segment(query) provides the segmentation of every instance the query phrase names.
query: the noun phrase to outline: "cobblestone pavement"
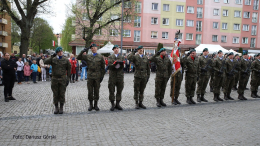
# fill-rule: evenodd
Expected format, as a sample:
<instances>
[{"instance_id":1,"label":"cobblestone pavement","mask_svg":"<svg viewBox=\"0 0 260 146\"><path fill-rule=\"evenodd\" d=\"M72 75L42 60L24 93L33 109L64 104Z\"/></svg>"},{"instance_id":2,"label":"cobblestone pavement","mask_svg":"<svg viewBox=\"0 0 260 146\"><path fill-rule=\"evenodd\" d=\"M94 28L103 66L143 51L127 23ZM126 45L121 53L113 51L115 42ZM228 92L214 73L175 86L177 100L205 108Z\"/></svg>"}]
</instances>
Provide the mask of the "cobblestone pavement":
<instances>
[{"instance_id":1,"label":"cobblestone pavement","mask_svg":"<svg viewBox=\"0 0 260 146\"><path fill-rule=\"evenodd\" d=\"M123 111L109 112L110 104L108 97L108 75L106 74L101 86L101 91L99 105L101 111L97 111L87 112L88 105L86 81L80 81L68 86L66 95L65 114L61 115L53 115L54 106L52 104L52 94L50 86L50 82L40 82L36 84L29 84L15 85L14 90L14 97L18 100L5 103L3 97L3 87L0 87L0 146L11 145L71 145L105 145L109 146L114 145L118 146L125 145L154 145L163 146L167 145L174 146L178 145L201 146L221 146L232 145L251 146L260 145L260 105L260 100L250 98L250 92L248 89L244 95L250 99L246 101L238 101L236 92L232 92L231 96L236 98L236 101L226 101L218 103L213 102L213 94L207 88L206 98L210 103L202 103L190 106L185 103L184 88L184 80L181 89L180 101L184 104L177 106L171 105L169 94L170 87L168 82L165 98L168 107L158 109L155 104L154 93L155 89L154 80L155 74L151 74L151 77L145 91L145 97L144 104L149 108L145 110L135 110L133 96L133 74L125 74L125 84L122 103Z\"/></svg>"}]
</instances>

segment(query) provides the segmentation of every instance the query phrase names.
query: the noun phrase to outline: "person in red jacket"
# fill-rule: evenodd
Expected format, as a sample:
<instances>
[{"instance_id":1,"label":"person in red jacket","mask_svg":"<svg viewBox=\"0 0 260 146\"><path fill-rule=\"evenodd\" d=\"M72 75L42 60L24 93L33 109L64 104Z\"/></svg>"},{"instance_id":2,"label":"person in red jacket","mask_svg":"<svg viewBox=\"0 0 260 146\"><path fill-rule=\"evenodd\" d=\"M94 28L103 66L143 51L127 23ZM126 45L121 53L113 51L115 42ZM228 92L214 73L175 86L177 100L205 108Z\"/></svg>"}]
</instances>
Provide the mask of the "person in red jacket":
<instances>
[{"instance_id":1,"label":"person in red jacket","mask_svg":"<svg viewBox=\"0 0 260 146\"><path fill-rule=\"evenodd\" d=\"M71 83L75 83L76 68L76 64L77 62L73 54L72 53L69 60L71 64L71 74L70 81Z\"/></svg>"}]
</instances>

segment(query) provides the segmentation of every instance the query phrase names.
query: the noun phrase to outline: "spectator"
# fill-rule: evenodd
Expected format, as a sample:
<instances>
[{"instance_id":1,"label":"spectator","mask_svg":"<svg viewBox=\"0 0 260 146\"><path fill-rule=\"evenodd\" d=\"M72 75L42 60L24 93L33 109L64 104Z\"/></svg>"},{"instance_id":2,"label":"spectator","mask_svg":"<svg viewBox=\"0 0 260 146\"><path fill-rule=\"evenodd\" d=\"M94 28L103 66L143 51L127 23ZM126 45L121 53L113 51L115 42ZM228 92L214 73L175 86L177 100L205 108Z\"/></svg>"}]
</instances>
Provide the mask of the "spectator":
<instances>
[{"instance_id":1,"label":"spectator","mask_svg":"<svg viewBox=\"0 0 260 146\"><path fill-rule=\"evenodd\" d=\"M49 69L49 78L51 82L52 72L52 66L50 64Z\"/></svg>"},{"instance_id":2,"label":"spectator","mask_svg":"<svg viewBox=\"0 0 260 146\"><path fill-rule=\"evenodd\" d=\"M28 62L28 59L26 58L26 54L24 54L23 53L22 60L24 63Z\"/></svg>"},{"instance_id":3,"label":"spectator","mask_svg":"<svg viewBox=\"0 0 260 146\"><path fill-rule=\"evenodd\" d=\"M24 62L23 64L22 58L19 58L17 62L16 61L17 66L17 70L18 80L18 84L23 84L21 83L22 79L23 73Z\"/></svg>"},{"instance_id":4,"label":"spectator","mask_svg":"<svg viewBox=\"0 0 260 146\"><path fill-rule=\"evenodd\" d=\"M33 83L37 83L36 80L36 78L38 70L38 65L36 64L36 60L33 60L33 64L31 66L32 73L33 79Z\"/></svg>"},{"instance_id":5,"label":"spectator","mask_svg":"<svg viewBox=\"0 0 260 146\"><path fill-rule=\"evenodd\" d=\"M83 82L83 76L85 71L85 80L87 80L87 65L86 61L82 60L81 61L81 65L82 69L81 74L81 79ZM83 55L86 55L86 52L84 52Z\"/></svg>"},{"instance_id":6,"label":"spectator","mask_svg":"<svg viewBox=\"0 0 260 146\"><path fill-rule=\"evenodd\" d=\"M41 68L41 75L42 81L46 81L46 68L49 66L44 64L44 60L45 58L43 54L41 57L41 61L40 59L39 64Z\"/></svg>"},{"instance_id":7,"label":"spectator","mask_svg":"<svg viewBox=\"0 0 260 146\"><path fill-rule=\"evenodd\" d=\"M12 95L12 91L14 86L15 78L16 80L15 71L17 67L17 64L12 60L10 59L10 55L7 53L5 53L4 57L5 59L1 62L1 66L3 71L3 76L4 88L4 92L5 102L9 102L9 100L15 100L15 99ZM8 99L8 95L10 96Z\"/></svg>"},{"instance_id":8,"label":"spectator","mask_svg":"<svg viewBox=\"0 0 260 146\"><path fill-rule=\"evenodd\" d=\"M29 76L30 78L31 72L29 62L25 62L24 71L24 75L25 81L28 85L29 84L28 80L29 82Z\"/></svg>"},{"instance_id":9,"label":"spectator","mask_svg":"<svg viewBox=\"0 0 260 146\"><path fill-rule=\"evenodd\" d=\"M37 58L35 53L34 52L32 56L31 59L32 60L36 60Z\"/></svg>"},{"instance_id":10,"label":"spectator","mask_svg":"<svg viewBox=\"0 0 260 146\"><path fill-rule=\"evenodd\" d=\"M130 67L130 63L131 63L127 58L127 56L125 56L125 62L126 68L126 72L129 73Z\"/></svg>"},{"instance_id":11,"label":"spectator","mask_svg":"<svg viewBox=\"0 0 260 146\"><path fill-rule=\"evenodd\" d=\"M43 54L44 53L40 53L40 55L37 55L36 62L39 67L41 65L39 63L42 58ZM41 77L41 72L39 72L38 75L38 81L40 81Z\"/></svg>"},{"instance_id":12,"label":"spectator","mask_svg":"<svg viewBox=\"0 0 260 146\"><path fill-rule=\"evenodd\" d=\"M109 68L108 61L109 60L105 57L104 58L106 67L105 70L105 74Z\"/></svg>"},{"instance_id":13,"label":"spectator","mask_svg":"<svg viewBox=\"0 0 260 146\"><path fill-rule=\"evenodd\" d=\"M30 56L28 59L28 60L30 67L32 64L32 60Z\"/></svg>"},{"instance_id":14,"label":"spectator","mask_svg":"<svg viewBox=\"0 0 260 146\"><path fill-rule=\"evenodd\" d=\"M12 53L10 59L14 61L15 62L19 61L18 60L16 56L15 57L14 53Z\"/></svg>"},{"instance_id":15,"label":"spectator","mask_svg":"<svg viewBox=\"0 0 260 146\"><path fill-rule=\"evenodd\" d=\"M76 60L73 54L71 54L70 57L69 62L70 60L71 66L71 74L70 81L71 83L75 83L76 68Z\"/></svg>"},{"instance_id":16,"label":"spectator","mask_svg":"<svg viewBox=\"0 0 260 146\"><path fill-rule=\"evenodd\" d=\"M79 63L77 59L76 60L76 77L75 81L78 81L78 77L79 69Z\"/></svg>"},{"instance_id":17,"label":"spectator","mask_svg":"<svg viewBox=\"0 0 260 146\"><path fill-rule=\"evenodd\" d=\"M4 56L3 58L1 52L0 55L0 61L1 63L4 59Z\"/></svg>"}]
</instances>

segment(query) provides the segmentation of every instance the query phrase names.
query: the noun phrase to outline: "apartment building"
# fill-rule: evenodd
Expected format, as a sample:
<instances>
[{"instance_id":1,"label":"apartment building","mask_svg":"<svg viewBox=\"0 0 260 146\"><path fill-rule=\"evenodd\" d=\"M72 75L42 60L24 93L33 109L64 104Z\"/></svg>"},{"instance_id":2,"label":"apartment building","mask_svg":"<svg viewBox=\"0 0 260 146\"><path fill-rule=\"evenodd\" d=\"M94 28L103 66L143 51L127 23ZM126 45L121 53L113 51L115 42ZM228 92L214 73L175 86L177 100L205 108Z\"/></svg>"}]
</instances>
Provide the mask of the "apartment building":
<instances>
[{"instance_id":1,"label":"apartment building","mask_svg":"<svg viewBox=\"0 0 260 146\"><path fill-rule=\"evenodd\" d=\"M237 50L241 47L244 49L260 49L259 37L258 35L260 30L259 25L259 0L141 0L135 5L135 9L138 14L134 20L125 21L124 23L134 21L134 25L124 25L123 49L132 49L139 45L143 45L146 51L153 53L159 43L163 43L165 47L171 48L173 44L176 31L180 29L181 33L179 37L182 41L180 47L183 49L187 49L191 47L195 47L201 44L218 44L227 49L233 49ZM84 43L83 39L76 35L76 39L69 44L73 47L76 53L83 49ZM111 30L108 34L104 34L109 36L114 44L120 44L120 36L116 30ZM97 36L93 41L102 42Z\"/></svg>"},{"instance_id":2,"label":"apartment building","mask_svg":"<svg viewBox=\"0 0 260 146\"><path fill-rule=\"evenodd\" d=\"M4 11L0 11L0 51L3 53L11 53L11 18L7 13L5 10ZM1 4L0 6L1 8Z\"/></svg>"}]
</instances>

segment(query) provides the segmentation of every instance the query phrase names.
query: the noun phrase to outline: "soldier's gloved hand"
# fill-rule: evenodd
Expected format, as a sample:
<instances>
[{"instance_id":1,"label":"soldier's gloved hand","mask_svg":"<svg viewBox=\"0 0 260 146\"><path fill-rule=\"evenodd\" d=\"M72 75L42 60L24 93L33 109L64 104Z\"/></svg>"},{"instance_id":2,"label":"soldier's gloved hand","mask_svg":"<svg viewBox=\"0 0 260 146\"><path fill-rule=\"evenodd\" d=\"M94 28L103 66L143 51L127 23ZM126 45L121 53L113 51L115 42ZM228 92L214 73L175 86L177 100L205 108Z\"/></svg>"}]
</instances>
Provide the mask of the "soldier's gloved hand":
<instances>
[{"instance_id":1,"label":"soldier's gloved hand","mask_svg":"<svg viewBox=\"0 0 260 146\"><path fill-rule=\"evenodd\" d=\"M135 53L138 51L137 48L132 51Z\"/></svg>"},{"instance_id":2,"label":"soldier's gloved hand","mask_svg":"<svg viewBox=\"0 0 260 146\"><path fill-rule=\"evenodd\" d=\"M113 65L114 64L115 65L117 61L114 61Z\"/></svg>"},{"instance_id":3,"label":"soldier's gloved hand","mask_svg":"<svg viewBox=\"0 0 260 146\"><path fill-rule=\"evenodd\" d=\"M81 51L88 53L89 48L85 48Z\"/></svg>"},{"instance_id":4,"label":"soldier's gloved hand","mask_svg":"<svg viewBox=\"0 0 260 146\"><path fill-rule=\"evenodd\" d=\"M69 84L69 80L67 80L66 84L66 88Z\"/></svg>"},{"instance_id":5,"label":"soldier's gloved hand","mask_svg":"<svg viewBox=\"0 0 260 146\"><path fill-rule=\"evenodd\" d=\"M103 77L100 78L100 84L103 80Z\"/></svg>"},{"instance_id":6,"label":"soldier's gloved hand","mask_svg":"<svg viewBox=\"0 0 260 146\"><path fill-rule=\"evenodd\" d=\"M161 52L159 51L155 54L160 55Z\"/></svg>"},{"instance_id":7,"label":"soldier's gloved hand","mask_svg":"<svg viewBox=\"0 0 260 146\"><path fill-rule=\"evenodd\" d=\"M50 57L54 57L58 55L55 53Z\"/></svg>"}]
</instances>

